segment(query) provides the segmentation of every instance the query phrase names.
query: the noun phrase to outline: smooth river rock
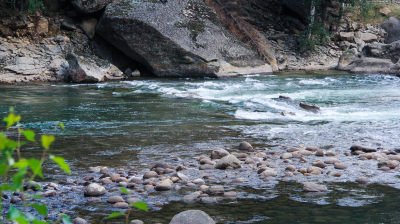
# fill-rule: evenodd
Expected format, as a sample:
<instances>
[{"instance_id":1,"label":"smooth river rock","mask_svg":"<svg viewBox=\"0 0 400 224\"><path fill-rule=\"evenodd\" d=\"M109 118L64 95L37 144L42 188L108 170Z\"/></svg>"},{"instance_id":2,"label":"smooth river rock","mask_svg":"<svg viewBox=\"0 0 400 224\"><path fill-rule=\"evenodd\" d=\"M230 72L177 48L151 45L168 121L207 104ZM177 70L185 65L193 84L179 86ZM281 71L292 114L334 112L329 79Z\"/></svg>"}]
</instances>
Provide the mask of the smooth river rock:
<instances>
[{"instance_id":1,"label":"smooth river rock","mask_svg":"<svg viewBox=\"0 0 400 224\"><path fill-rule=\"evenodd\" d=\"M235 157L236 156L230 154L224 157L217 161L215 168L220 169L225 169L229 167L236 168L241 168L241 161Z\"/></svg>"},{"instance_id":2,"label":"smooth river rock","mask_svg":"<svg viewBox=\"0 0 400 224\"><path fill-rule=\"evenodd\" d=\"M183 212L182 212L174 216L170 223L171 224L215 224L215 221L206 213L200 210L188 210Z\"/></svg>"},{"instance_id":3,"label":"smooth river rock","mask_svg":"<svg viewBox=\"0 0 400 224\"><path fill-rule=\"evenodd\" d=\"M102 186L96 183L92 183L87 186L86 187L84 193L85 196L89 196L90 197L95 196L99 196L103 195L107 192L105 188Z\"/></svg>"},{"instance_id":4,"label":"smooth river rock","mask_svg":"<svg viewBox=\"0 0 400 224\"><path fill-rule=\"evenodd\" d=\"M308 192L324 192L328 190L326 186L325 185L321 185L313 182L305 182L303 187L303 191Z\"/></svg>"}]
</instances>

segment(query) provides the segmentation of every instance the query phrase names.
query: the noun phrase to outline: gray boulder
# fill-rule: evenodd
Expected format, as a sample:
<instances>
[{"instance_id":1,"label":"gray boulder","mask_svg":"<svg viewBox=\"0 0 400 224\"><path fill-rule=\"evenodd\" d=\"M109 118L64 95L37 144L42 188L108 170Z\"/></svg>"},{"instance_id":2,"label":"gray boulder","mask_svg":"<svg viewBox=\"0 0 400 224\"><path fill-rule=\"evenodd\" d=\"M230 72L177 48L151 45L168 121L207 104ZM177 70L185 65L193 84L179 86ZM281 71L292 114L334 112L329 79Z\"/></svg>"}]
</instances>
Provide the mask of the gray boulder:
<instances>
[{"instance_id":1,"label":"gray boulder","mask_svg":"<svg viewBox=\"0 0 400 224\"><path fill-rule=\"evenodd\" d=\"M97 12L103 9L107 5L113 1L114 0L72 0L71 2L74 7L79 11L83 13L92 13Z\"/></svg>"},{"instance_id":2,"label":"gray boulder","mask_svg":"<svg viewBox=\"0 0 400 224\"><path fill-rule=\"evenodd\" d=\"M308 192L324 192L328 190L326 186L311 182L305 182L303 187L303 191Z\"/></svg>"},{"instance_id":3,"label":"gray boulder","mask_svg":"<svg viewBox=\"0 0 400 224\"><path fill-rule=\"evenodd\" d=\"M246 45L242 43L221 24L217 18L216 13L202 1L191 1L187 0L169 1L164 4L159 1L135 0L120 0L108 5L96 29L97 33L132 59L144 65L154 75L160 77L205 77L227 76L250 73L272 72L272 68L261 59L256 52Z\"/></svg>"},{"instance_id":4,"label":"gray boulder","mask_svg":"<svg viewBox=\"0 0 400 224\"><path fill-rule=\"evenodd\" d=\"M117 68L113 65L105 61L101 60L94 61L87 57L81 57L71 53L66 56L68 64L64 71L59 74L59 78L67 82L80 83L91 83L102 82L106 80L119 79L123 79L124 77L122 72Z\"/></svg>"},{"instance_id":5,"label":"gray boulder","mask_svg":"<svg viewBox=\"0 0 400 224\"><path fill-rule=\"evenodd\" d=\"M390 17L387 21L384 22L381 26L387 33L385 40L386 43L391 43L395 41L400 40L400 20L394 17Z\"/></svg>"},{"instance_id":6,"label":"gray boulder","mask_svg":"<svg viewBox=\"0 0 400 224\"><path fill-rule=\"evenodd\" d=\"M170 223L171 224L215 224L215 222L209 215L204 212L200 210L189 210L182 212L174 216Z\"/></svg>"},{"instance_id":7,"label":"gray boulder","mask_svg":"<svg viewBox=\"0 0 400 224\"><path fill-rule=\"evenodd\" d=\"M214 150L211 153L211 159L220 159L230 154L227 150L220 148L218 148Z\"/></svg>"},{"instance_id":8,"label":"gray boulder","mask_svg":"<svg viewBox=\"0 0 400 224\"><path fill-rule=\"evenodd\" d=\"M86 187L84 193L85 196L91 196L89 197L98 196L104 195L107 192L105 188L102 186L96 183L92 183L87 186Z\"/></svg>"}]
</instances>

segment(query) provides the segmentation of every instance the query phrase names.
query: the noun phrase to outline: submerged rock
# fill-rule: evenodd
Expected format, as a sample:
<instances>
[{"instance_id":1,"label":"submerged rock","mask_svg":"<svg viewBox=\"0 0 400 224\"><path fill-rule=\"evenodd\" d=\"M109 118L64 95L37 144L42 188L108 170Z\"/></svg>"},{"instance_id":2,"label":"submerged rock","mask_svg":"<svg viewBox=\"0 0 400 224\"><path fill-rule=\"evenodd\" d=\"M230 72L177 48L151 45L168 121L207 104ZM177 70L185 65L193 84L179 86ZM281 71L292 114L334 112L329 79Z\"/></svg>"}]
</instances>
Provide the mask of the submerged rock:
<instances>
[{"instance_id":1,"label":"submerged rock","mask_svg":"<svg viewBox=\"0 0 400 224\"><path fill-rule=\"evenodd\" d=\"M303 187L303 191L308 192L324 192L328 190L326 186L325 185L321 185L313 182L305 182Z\"/></svg>"},{"instance_id":2,"label":"submerged rock","mask_svg":"<svg viewBox=\"0 0 400 224\"><path fill-rule=\"evenodd\" d=\"M97 27L97 33L123 52L132 59L147 67L156 77L207 77L226 76L249 73L259 73L272 72L272 68L262 60L254 50L242 43L219 22L215 12L202 1L190 1L186 0L176 1L168 1L165 5L157 1L137 0L139 1L121 0L108 5Z\"/></svg>"},{"instance_id":3,"label":"submerged rock","mask_svg":"<svg viewBox=\"0 0 400 224\"><path fill-rule=\"evenodd\" d=\"M355 145L354 145L350 147L350 150L351 152L360 151L368 153L375 152L378 150L374 149L361 146Z\"/></svg>"},{"instance_id":4,"label":"submerged rock","mask_svg":"<svg viewBox=\"0 0 400 224\"><path fill-rule=\"evenodd\" d=\"M251 144L245 141L244 141L240 143L239 146L239 150L248 151L252 151L254 150Z\"/></svg>"},{"instance_id":5,"label":"submerged rock","mask_svg":"<svg viewBox=\"0 0 400 224\"><path fill-rule=\"evenodd\" d=\"M303 102L301 102L300 101L299 106L305 110L315 113L319 112L320 110L320 108L318 106L314 105L307 104Z\"/></svg>"},{"instance_id":6,"label":"submerged rock","mask_svg":"<svg viewBox=\"0 0 400 224\"><path fill-rule=\"evenodd\" d=\"M189 210L182 212L174 216L170 223L171 224L215 224L215 222L209 215L204 212L200 210Z\"/></svg>"}]
</instances>

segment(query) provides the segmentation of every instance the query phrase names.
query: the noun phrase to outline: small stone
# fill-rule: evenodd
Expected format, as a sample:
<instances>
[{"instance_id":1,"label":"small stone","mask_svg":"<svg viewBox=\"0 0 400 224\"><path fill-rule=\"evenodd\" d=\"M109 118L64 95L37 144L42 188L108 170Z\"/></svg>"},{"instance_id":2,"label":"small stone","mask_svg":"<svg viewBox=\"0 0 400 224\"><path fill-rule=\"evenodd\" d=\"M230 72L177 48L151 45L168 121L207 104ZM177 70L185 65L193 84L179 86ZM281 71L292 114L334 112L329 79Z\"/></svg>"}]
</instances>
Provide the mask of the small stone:
<instances>
[{"instance_id":1,"label":"small stone","mask_svg":"<svg viewBox=\"0 0 400 224\"><path fill-rule=\"evenodd\" d=\"M307 169L307 173L313 174L314 175L318 175L322 174L323 170L321 168L314 166L312 166Z\"/></svg>"},{"instance_id":2,"label":"small stone","mask_svg":"<svg viewBox=\"0 0 400 224\"><path fill-rule=\"evenodd\" d=\"M291 153L284 153L279 157L282 159L289 159L293 157Z\"/></svg>"},{"instance_id":3,"label":"small stone","mask_svg":"<svg viewBox=\"0 0 400 224\"><path fill-rule=\"evenodd\" d=\"M158 191L166 191L171 189L173 183L170 179L166 179L157 183L155 189Z\"/></svg>"},{"instance_id":4,"label":"small stone","mask_svg":"<svg viewBox=\"0 0 400 224\"><path fill-rule=\"evenodd\" d=\"M97 203L101 201L101 199L96 197L90 197L92 198L88 198L87 202L90 203Z\"/></svg>"},{"instance_id":5,"label":"small stone","mask_svg":"<svg viewBox=\"0 0 400 224\"><path fill-rule=\"evenodd\" d=\"M315 155L321 157L323 157L325 154L323 150L320 149L316 151Z\"/></svg>"},{"instance_id":6,"label":"small stone","mask_svg":"<svg viewBox=\"0 0 400 224\"><path fill-rule=\"evenodd\" d=\"M179 177L173 176L172 178L171 176L171 181L174 183L178 182L180 179Z\"/></svg>"},{"instance_id":7,"label":"small stone","mask_svg":"<svg viewBox=\"0 0 400 224\"><path fill-rule=\"evenodd\" d=\"M390 169L394 169L398 167L399 166L399 162L395 160L390 160L386 162L386 164Z\"/></svg>"},{"instance_id":8,"label":"small stone","mask_svg":"<svg viewBox=\"0 0 400 224\"><path fill-rule=\"evenodd\" d=\"M140 199L132 197L131 197L127 199L127 201L129 204L133 204L137 202L142 201Z\"/></svg>"},{"instance_id":9,"label":"small stone","mask_svg":"<svg viewBox=\"0 0 400 224\"><path fill-rule=\"evenodd\" d=\"M199 196L200 196L202 192L201 191L197 191L195 192L194 192L190 194L186 195L183 197L183 201L186 203L192 203L196 201Z\"/></svg>"},{"instance_id":10,"label":"small stone","mask_svg":"<svg viewBox=\"0 0 400 224\"><path fill-rule=\"evenodd\" d=\"M110 181L117 182L119 181L121 176L119 175L121 174L114 174L112 175L111 175L110 179L112 180Z\"/></svg>"},{"instance_id":11,"label":"small stone","mask_svg":"<svg viewBox=\"0 0 400 224\"><path fill-rule=\"evenodd\" d=\"M124 200L121 196L113 195L115 196L110 196L107 200L108 203L114 203L112 204L119 202L124 202Z\"/></svg>"},{"instance_id":12,"label":"small stone","mask_svg":"<svg viewBox=\"0 0 400 224\"><path fill-rule=\"evenodd\" d=\"M329 158L327 159L326 159L324 163L327 164L332 164L339 163L341 162L337 159L335 158Z\"/></svg>"},{"instance_id":13,"label":"small stone","mask_svg":"<svg viewBox=\"0 0 400 224\"><path fill-rule=\"evenodd\" d=\"M105 188L102 186L96 183L92 183L87 186L86 187L84 193L85 196L99 196L103 195L107 192Z\"/></svg>"},{"instance_id":14,"label":"small stone","mask_svg":"<svg viewBox=\"0 0 400 224\"><path fill-rule=\"evenodd\" d=\"M252 151L254 150L251 144L245 141L243 142L241 142L239 146L239 150L248 151Z\"/></svg>"},{"instance_id":15,"label":"small stone","mask_svg":"<svg viewBox=\"0 0 400 224\"><path fill-rule=\"evenodd\" d=\"M329 157L333 156L337 156L336 155L334 152L330 151L328 151L328 153L327 151L325 155Z\"/></svg>"},{"instance_id":16,"label":"small stone","mask_svg":"<svg viewBox=\"0 0 400 224\"><path fill-rule=\"evenodd\" d=\"M199 169L202 170L207 170L214 169L215 166L208 164L203 164L205 165L201 165Z\"/></svg>"},{"instance_id":17,"label":"small stone","mask_svg":"<svg viewBox=\"0 0 400 224\"><path fill-rule=\"evenodd\" d=\"M179 178L183 181L189 181L188 175L187 177L185 174L184 174L180 172L176 172L178 173L176 174L178 178Z\"/></svg>"},{"instance_id":18,"label":"small stone","mask_svg":"<svg viewBox=\"0 0 400 224\"><path fill-rule=\"evenodd\" d=\"M112 183L112 180L111 179L107 177L108 178L105 178L101 179L101 181L103 185L107 185Z\"/></svg>"},{"instance_id":19,"label":"small stone","mask_svg":"<svg viewBox=\"0 0 400 224\"><path fill-rule=\"evenodd\" d=\"M155 171L148 171L150 172L146 172L143 176L143 179L155 178L159 176L158 175Z\"/></svg>"},{"instance_id":20,"label":"small stone","mask_svg":"<svg viewBox=\"0 0 400 224\"><path fill-rule=\"evenodd\" d=\"M134 219L136 220L132 220L128 223L131 224L144 224L144 222L138 219Z\"/></svg>"},{"instance_id":21,"label":"small stone","mask_svg":"<svg viewBox=\"0 0 400 224\"><path fill-rule=\"evenodd\" d=\"M229 167L235 168L241 168L241 161L236 158L235 156L230 154L224 157L217 161L215 168L220 169L225 169Z\"/></svg>"},{"instance_id":22,"label":"small stone","mask_svg":"<svg viewBox=\"0 0 400 224\"><path fill-rule=\"evenodd\" d=\"M312 163L312 166L318 167L323 169L324 168L326 167L326 164L323 162L319 160L317 161Z\"/></svg>"},{"instance_id":23,"label":"small stone","mask_svg":"<svg viewBox=\"0 0 400 224\"><path fill-rule=\"evenodd\" d=\"M224 187L221 185L212 185L214 186L210 186L208 190L208 193L211 195L223 195L224 193Z\"/></svg>"},{"instance_id":24,"label":"small stone","mask_svg":"<svg viewBox=\"0 0 400 224\"><path fill-rule=\"evenodd\" d=\"M197 185L201 185L205 184L205 181L203 179L199 178L194 180L193 179L193 183Z\"/></svg>"},{"instance_id":25,"label":"small stone","mask_svg":"<svg viewBox=\"0 0 400 224\"><path fill-rule=\"evenodd\" d=\"M327 174L330 176L339 177L343 174L342 173L333 171L329 171Z\"/></svg>"},{"instance_id":26,"label":"small stone","mask_svg":"<svg viewBox=\"0 0 400 224\"><path fill-rule=\"evenodd\" d=\"M356 181L357 183L362 184L367 184L370 180L368 178L364 177L359 177L361 178L357 178Z\"/></svg>"},{"instance_id":27,"label":"small stone","mask_svg":"<svg viewBox=\"0 0 400 224\"><path fill-rule=\"evenodd\" d=\"M125 209L129 208L129 204L125 202L118 202L114 204L113 207L116 208L121 209Z\"/></svg>"},{"instance_id":28,"label":"small stone","mask_svg":"<svg viewBox=\"0 0 400 224\"><path fill-rule=\"evenodd\" d=\"M299 168L298 171L303 174L307 173L307 168Z\"/></svg>"},{"instance_id":29,"label":"small stone","mask_svg":"<svg viewBox=\"0 0 400 224\"><path fill-rule=\"evenodd\" d=\"M232 179L232 183L242 183L246 180L243 178L237 178L233 180Z\"/></svg>"},{"instance_id":30,"label":"small stone","mask_svg":"<svg viewBox=\"0 0 400 224\"><path fill-rule=\"evenodd\" d=\"M129 179L129 183L130 182L137 184L142 184L143 182L143 180L139 178L135 177L133 177Z\"/></svg>"},{"instance_id":31,"label":"small stone","mask_svg":"<svg viewBox=\"0 0 400 224\"><path fill-rule=\"evenodd\" d=\"M305 150L301 150L300 152L299 150L300 155L305 156L309 156L313 154L312 151Z\"/></svg>"},{"instance_id":32,"label":"small stone","mask_svg":"<svg viewBox=\"0 0 400 224\"><path fill-rule=\"evenodd\" d=\"M273 177L277 176L277 173L274 169L270 168L267 167L260 175L263 177Z\"/></svg>"},{"instance_id":33,"label":"small stone","mask_svg":"<svg viewBox=\"0 0 400 224\"><path fill-rule=\"evenodd\" d=\"M286 150L288 151L286 152L291 152L289 153L295 152L300 150L297 148L290 148Z\"/></svg>"},{"instance_id":34,"label":"small stone","mask_svg":"<svg viewBox=\"0 0 400 224\"><path fill-rule=\"evenodd\" d=\"M154 186L149 184L147 185L145 185L144 188L146 191L150 191L154 190Z\"/></svg>"},{"instance_id":35,"label":"small stone","mask_svg":"<svg viewBox=\"0 0 400 224\"><path fill-rule=\"evenodd\" d=\"M224 197L230 198L234 198L237 197L237 192L233 191L227 191L229 192L224 192Z\"/></svg>"},{"instance_id":36,"label":"small stone","mask_svg":"<svg viewBox=\"0 0 400 224\"><path fill-rule=\"evenodd\" d=\"M306 149L305 150L313 152L318 152L316 151L321 150L319 148L315 147L306 147Z\"/></svg>"},{"instance_id":37,"label":"small stone","mask_svg":"<svg viewBox=\"0 0 400 224\"><path fill-rule=\"evenodd\" d=\"M46 192L42 193L42 196L47 197L52 197L57 195L57 192L54 190L47 190L49 191L44 191Z\"/></svg>"},{"instance_id":38,"label":"small stone","mask_svg":"<svg viewBox=\"0 0 400 224\"><path fill-rule=\"evenodd\" d=\"M207 164L211 165L215 165L215 162L210 160L209 158L206 158L202 159L198 162L202 165Z\"/></svg>"},{"instance_id":39,"label":"small stone","mask_svg":"<svg viewBox=\"0 0 400 224\"><path fill-rule=\"evenodd\" d=\"M220 159L230 154L227 150L220 148L218 148L214 150L211 153L211 159Z\"/></svg>"},{"instance_id":40,"label":"small stone","mask_svg":"<svg viewBox=\"0 0 400 224\"><path fill-rule=\"evenodd\" d=\"M347 169L347 166L345 164L341 163L335 163L334 166L335 169L339 169L344 170L342 169Z\"/></svg>"},{"instance_id":41,"label":"small stone","mask_svg":"<svg viewBox=\"0 0 400 224\"><path fill-rule=\"evenodd\" d=\"M207 185L201 185L200 187L200 191L205 192L207 192L209 188Z\"/></svg>"},{"instance_id":42,"label":"small stone","mask_svg":"<svg viewBox=\"0 0 400 224\"><path fill-rule=\"evenodd\" d=\"M326 186L311 182L305 182L303 187L303 191L308 192L324 192L328 190Z\"/></svg>"},{"instance_id":43,"label":"small stone","mask_svg":"<svg viewBox=\"0 0 400 224\"><path fill-rule=\"evenodd\" d=\"M296 167L292 165L288 165L290 166L286 167L286 170L289 171L294 172L296 169Z\"/></svg>"},{"instance_id":44,"label":"small stone","mask_svg":"<svg viewBox=\"0 0 400 224\"><path fill-rule=\"evenodd\" d=\"M88 223L85 219L78 217L73 220L73 224L87 224Z\"/></svg>"},{"instance_id":45,"label":"small stone","mask_svg":"<svg viewBox=\"0 0 400 224\"><path fill-rule=\"evenodd\" d=\"M218 202L217 198L215 197L202 197L201 200L202 203L209 204L214 204Z\"/></svg>"}]
</instances>

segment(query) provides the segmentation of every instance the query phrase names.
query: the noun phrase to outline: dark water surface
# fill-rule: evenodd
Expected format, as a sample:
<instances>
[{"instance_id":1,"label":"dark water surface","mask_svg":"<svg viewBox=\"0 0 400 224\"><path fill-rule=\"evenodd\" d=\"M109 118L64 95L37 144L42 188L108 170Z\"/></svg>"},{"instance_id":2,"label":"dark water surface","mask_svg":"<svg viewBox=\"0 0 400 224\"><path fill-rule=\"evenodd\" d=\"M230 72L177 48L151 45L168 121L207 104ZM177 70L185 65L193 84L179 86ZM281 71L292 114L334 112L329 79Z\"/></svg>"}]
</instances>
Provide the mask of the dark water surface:
<instances>
[{"instance_id":1,"label":"dark water surface","mask_svg":"<svg viewBox=\"0 0 400 224\"><path fill-rule=\"evenodd\" d=\"M40 132L56 134L56 142L53 148L55 154L63 156L71 165L75 176L79 176L90 166L107 166L115 168L125 168L129 167L148 168L156 161L175 163L177 158L187 159L204 154L217 147L234 148L243 140L251 142L257 149L277 149L282 145L293 146L312 145L344 153L353 144L390 149L400 147L400 79L394 76L372 75L293 75L254 76L217 80L170 80L148 79L85 85L55 85L45 84L29 86L0 86L0 112L4 116L10 106L14 106L16 111L22 115L24 127ZM141 218L152 223L158 222L167 223L173 215L187 208L198 208L204 210L221 223L235 223L239 221L246 223L400 223L399 209L400 193L397 189L375 185L366 188L357 185L336 183L334 189L326 195L312 196L303 194L298 184L281 182L264 193L264 186L249 182L237 202L223 202L217 205L172 203ZM322 111L316 114L305 111L290 103L274 100L281 94L296 100L319 105ZM95 221L98 216L111 212L107 207L93 207L80 205L75 208L79 213L91 216ZM51 179L58 180L66 177L50 165ZM64 122L67 129L63 132L52 129L58 120ZM27 154L37 155L38 147L34 146L24 149ZM344 176L343 183L352 178ZM386 179L391 182L394 173Z\"/></svg>"}]
</instances>

